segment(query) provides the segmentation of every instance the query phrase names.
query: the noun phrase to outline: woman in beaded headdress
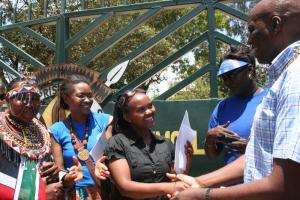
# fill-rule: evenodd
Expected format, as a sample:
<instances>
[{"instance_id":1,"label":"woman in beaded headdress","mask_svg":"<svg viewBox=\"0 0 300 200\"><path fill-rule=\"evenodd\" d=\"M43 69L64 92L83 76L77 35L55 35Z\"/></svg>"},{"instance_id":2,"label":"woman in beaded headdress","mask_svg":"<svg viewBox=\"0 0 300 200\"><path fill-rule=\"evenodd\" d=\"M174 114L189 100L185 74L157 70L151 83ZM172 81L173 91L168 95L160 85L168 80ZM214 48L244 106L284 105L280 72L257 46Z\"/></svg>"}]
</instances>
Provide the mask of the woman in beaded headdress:
<instances>
[{"instance_id":1,"label":"woman in beaded headdress","mask_svg":"<svg viewBox=\"0 0 300 200\"><path fill-rule=\"evenodd\" d=\"M8 85L7 90L6 100L8 108L6 112L0 113L0 151L0 193L1 199L46 199L46 197L52 196L56 189L53 188L49 190L48 187L58 181L58 168L51 160L51 143L50 134L46 127L35 117L38 112L41 104L39 91L32 80L23 78L19 78L14 80ZM75 180L82 178L82 170L80 165L77 160L77 166L73 166L71 171L68 175Z\"/></svg>"}]
</instances>

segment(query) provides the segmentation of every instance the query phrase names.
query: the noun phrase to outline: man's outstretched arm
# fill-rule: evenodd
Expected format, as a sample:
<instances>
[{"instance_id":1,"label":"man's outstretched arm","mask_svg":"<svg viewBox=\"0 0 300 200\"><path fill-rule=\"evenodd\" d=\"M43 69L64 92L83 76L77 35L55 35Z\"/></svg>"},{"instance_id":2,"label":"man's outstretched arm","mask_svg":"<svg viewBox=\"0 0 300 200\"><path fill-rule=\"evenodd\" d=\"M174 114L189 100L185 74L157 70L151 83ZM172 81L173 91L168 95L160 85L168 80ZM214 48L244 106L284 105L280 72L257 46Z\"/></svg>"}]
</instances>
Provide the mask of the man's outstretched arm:
<instances>
[{"instance_id":1,"label":"man's outstretched arm","mask_svg":"<svg viewBox=\"0 0 300 200\"><path fill-rule=\"evenodd\" d=\"M217 170L207 174L197 177L196 178L197 181L204 187L217 187L229 185L233 183L235 183L242 180L243 178L244 169L245 165L245 156L243 155L238 158L238 159L227 165Z\"/></svg>"},{"instance_id":2,"label":"man's outstretched arm","mask_svg":"<svg viewBox=\"0 0 300 200\"><path fill-rule=\"evenodd\" d=\"M280 200L284 199L295 200L300 199L299 187L298 183L300 179L300 164L296 162L289 159L274 159L274 166L271 175L265 178L245 184L236 185L231 187L214 189L210 193L210 199L217 200L225 200L229 199L234 200L234 199L243 200L253 199L258 200ZM201 200L205 198L205 194L207 191L207 189L201 188L192 188L176 194L172 199L181 200Z\"/></svg>"}]
</instances>

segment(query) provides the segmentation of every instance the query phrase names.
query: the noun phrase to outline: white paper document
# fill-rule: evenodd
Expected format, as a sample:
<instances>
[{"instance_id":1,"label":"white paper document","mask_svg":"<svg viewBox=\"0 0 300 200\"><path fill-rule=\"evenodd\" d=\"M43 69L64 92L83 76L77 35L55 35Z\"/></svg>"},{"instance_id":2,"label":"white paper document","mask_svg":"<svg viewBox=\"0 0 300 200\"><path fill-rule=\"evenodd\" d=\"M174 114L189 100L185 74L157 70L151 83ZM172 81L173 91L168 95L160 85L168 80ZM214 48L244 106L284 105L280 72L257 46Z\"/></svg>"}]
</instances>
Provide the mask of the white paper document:
<instances>
[{"instance_id":1,"label":"white paper document","mask_svg":"<svg viewBox=\"0 0 300 200\"><path fill-rule=\"evenodd\" d=\"M196 131L192 129L190 125L189 118L187 110L186 109L180 128L179 133L177 137L175 148L175 172L179 174L184 172L186 168L186 164L187 160L185 153L185 147L184 147L187 141L189 141L192 145L195 135L196 137Z\"/></svg>"},{"instance_id":2,"label":"white paper document","mask_svg":"<svg viewBox=\"0 0 300 200\"><path fill-rule=\"evenodd\" d=\"M104 150L107 140L105 134L105 132L101 134L97 141L95 145L90 152L90 154L95 162L103 155Z\"/></svg>"},{"instance_id":3,"label":"white paper document","mask_svg":"<svg viewBox=\"0 0 300 200\"><path fill-rule=\"evenodd\" d=\"M95 99L96 98L93 98L93 102L91 108L90 109L92 112L103 113L103 111L101 107Z\"/></svg>"}]
</instances>

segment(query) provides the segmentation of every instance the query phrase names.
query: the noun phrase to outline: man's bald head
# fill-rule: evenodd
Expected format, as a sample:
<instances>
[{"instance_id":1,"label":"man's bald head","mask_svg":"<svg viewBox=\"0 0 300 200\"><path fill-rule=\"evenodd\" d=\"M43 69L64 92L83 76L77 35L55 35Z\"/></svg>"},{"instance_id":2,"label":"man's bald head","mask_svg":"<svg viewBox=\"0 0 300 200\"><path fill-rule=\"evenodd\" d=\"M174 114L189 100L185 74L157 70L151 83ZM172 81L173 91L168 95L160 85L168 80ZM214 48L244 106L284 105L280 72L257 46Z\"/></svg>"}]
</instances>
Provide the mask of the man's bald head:
<instances>
[{"instance_id":1,"label":"man's bald head","mask_svg":"<svg viewBox=\"0 0 300 200\"><path fill-rule=\"evenodd\" d=\"M267 15L274 15L285 16L289 16L293 14L300 14L300 1L298 0L262 0L252 9L250 13L250 17L254 17L255 18L259 17L263 17Z\"/></svg>"},{"instance_id":2,"label":"man's bald head","mask_svg":"<svg viewBox=\"0 0 300 200\"><path fill-rule=\"evenodd\" d=\"M300 28L299 24L300 10L300 0L261 0L250 12L248 22L248 27L250 34L248 41L248 44L251 45L259 62L264 63L269 63L284 49L291 44L299 40L300 40Z\"/></svg>"}]
</instances>

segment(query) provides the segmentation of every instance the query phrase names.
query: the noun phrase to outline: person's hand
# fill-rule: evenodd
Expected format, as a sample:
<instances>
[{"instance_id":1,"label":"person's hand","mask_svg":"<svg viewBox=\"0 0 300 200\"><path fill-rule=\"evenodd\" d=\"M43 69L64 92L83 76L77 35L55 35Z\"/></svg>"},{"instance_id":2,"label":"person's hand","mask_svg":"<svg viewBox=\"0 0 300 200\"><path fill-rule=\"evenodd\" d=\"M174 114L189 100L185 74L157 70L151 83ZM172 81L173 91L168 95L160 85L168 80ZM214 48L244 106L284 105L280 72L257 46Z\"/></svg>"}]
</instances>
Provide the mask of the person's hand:
<instances>
[{"instance_id":1,"label":"person's hand","mask_svg":"<svg viewBox=\"0 0 300 200\"><path fill-rule=\"evenodd\" d=\"M107 157L103 156L96 162L95 171L95 176L101 180L105 180L110 176L110 172L109 172L107 167L104 163L106 159L106 158Z\"/></svg>"},{"instance_id":2,"label":"person's hand","mask_svg":"<svg viewBox=\"0 0 300 200\"><path fill-rule=\"evenodd\" d=\"M74 165L69 169L69 173L68 173L72 178L75 182L80 181L83 177L83 171L82 166L81 164L75 156L73 156L72 159L73 159Z\"/></svg>"},{"instance_id":3,"label":"person's hand","mask_svg":"<svg viewBox=\"0 0 300 200\"><path fill-rule=\"evenodd\" d=\"M177 174L171 174L167 173L167 177L172 180L178 180L180 181L175 183L181 183L181 182L185 183L182 188L176 188L176 190L171 194L167 194L167 197L170 198L171 198L177 195L178 193L179 192L188 188L199 188L204 186L198 182L195 178L184 174L180 174L176 175Z\"/></svg>"},{"instance_id":4,"label":"person's hand","mask_svg":"<svg viewBox=\"0 0 300 200\"><path fill-rule=\"evenodd\" d=\"M206 139L206 143L209 145L215 145L216 141L220 138L224 137L227 134L235 137L240 138L238 134L234 132L227 129L228 125L229 127L230 122L228 122L226 123L218 126L214 128L209 129L207 135Z\"/></svg>"},{"instance_id":5,"label":"person's hand","mask_svg":"<svg viewBox=\"0 0 300 200\"><path fill-rule=\"evenodd\" d=\"M59 171L57 165L53 162L47 162L43 161L45 162L41 162L40 167L39 165L41 179L42 178L46 179L47 184L48 183L52 183L57 181L58 179L58 175Z\"/></svg>"},{"instance_id":6,"label":"person's hand","mask_svg":"<svg viewBox=\"0 0 300 200\"><path fill-rule=\"evenodd\" d=\"M247 144L247 140L243 139L240 139L240 140L232 142L227 144L227 148L234 150L236 152L241 153L239 154L244 154L245 152L245 151Z\"/></svg>"},{"instance_id":7,"label":"person's hand","mask_svg":"<svg viewBox=\"0 0 300 200\"><path fill-rule=\"evenodd\" d=\"M46 192L45 190L46 194L47 200L62 200L64 199L64 195L63 186L61 182L55 182L57 183L52 183L48 185L46 185Z\"/></svg>"},{"instance_id":8,"label":"person's hand","mask_svg":"<svg viewBox=\"0 0 300 200\"><path fill-rule=\"evenodd\" d=\"M194 177L183 174L174 174L166 173L167 177L172 181L181 181L189 185L189 187L197 188L199 187L203 187L204 185L198 182Z\"/></svg>"},{"instance_id":9,"label":"person's hand","mask_svg":"<svg viewBox=\"0 0 300 200\"><path fill-rule=\"evenodd\" d=\"M173 182L177 181L178 180L177 175L178 174L170 173L166 173L166 176Z\"/></svg>"},{"instance_id":10,"label":"person's hand","mask_svg":"<svg viewBox=\"0 0 300 200\"><path fill-rule=\"evenodd\" d=\"M176 193L184 190L190 187L190 185L182 181L174 181L169 183L171 184L170 187L166 187L165 190L166 196L170 198L172 195Z\"/></svg>"},{"instance_id":11,"label":"person's hand","mask_svg":"<svg viewBox=\"0 0 300 200\"><path fill-rule=\"evenodd\" d=\"M191 188L187 189L181 192L176 192L172 197L168 197L172 200L199 200L204 199L204 197L205 189L199 188Z\"/></svg>"},{"instance_id":12,"label":"person's hand","mask_svg":"<svg viewBox=\"0 0 300 200\"><path fill-rule=\"evenodd\" d=\"M173 191L170 193L174 194L174 193L182 191L190 187L190 185L182 181L176 181L172 183L174 184Z\"/></svg>"},{"instance_id":13,"label":"person's hand","mask_svg":"<svg viewBox=\"0 0 300 200\"><path fill-rule=\"evenodd\" d=\"M187 160L186 165L186 169L184 173L187 174L189 171L192 164L193 150L192 144L188 141L187 141L185 145L185 153Z\"/></svg>"},{"instance_id":14,"label":"person's hand","mask_svg":"<svg viewBox=\"0 0 300 200\"><path fill-rule=\"evenodd\" d=\"M80 181L83 177L83 171L82 166L81 164L75 156L72 157L74 164L69 170L68 175L67 173L64 179L64 182L63 182L65 186L69 186L73 184L74 184L74 182Z\"/></svg>"}]
</instances>

